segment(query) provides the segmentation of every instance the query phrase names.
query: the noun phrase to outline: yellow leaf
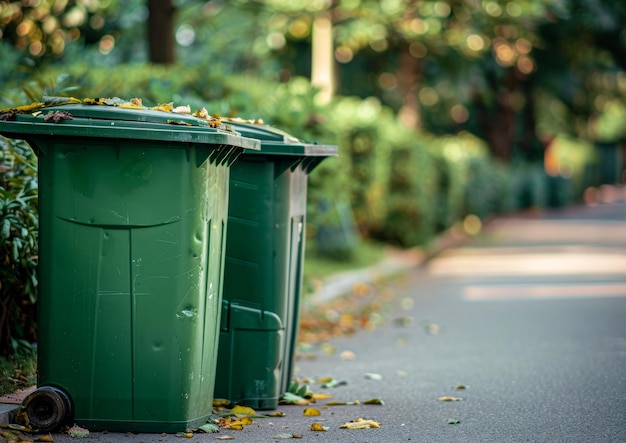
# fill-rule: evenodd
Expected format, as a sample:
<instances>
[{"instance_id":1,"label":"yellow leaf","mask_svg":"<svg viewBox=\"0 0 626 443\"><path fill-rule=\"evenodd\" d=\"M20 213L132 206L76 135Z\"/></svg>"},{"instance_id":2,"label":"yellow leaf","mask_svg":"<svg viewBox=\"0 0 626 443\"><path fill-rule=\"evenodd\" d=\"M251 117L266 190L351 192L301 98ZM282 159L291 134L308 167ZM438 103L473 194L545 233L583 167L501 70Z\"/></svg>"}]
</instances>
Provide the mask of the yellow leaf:
<instances>
[{"instance_id":1,"label":"yellow leaf","mask_svg":"<svg viewBox=\"0 0 626 443\"><path fill-rule=\"evenodd\" d=\"M313 423L311 426L311 431L328 431L329 427L323 426L322 424L318 423Z\"/></svg>"},{"instance_id":2,"label":"yellow leaf","mask_svg":"<svg viewBox=\"0 0 626 443\"><path fill-rule=\"evenodd\" d=\"M226 399L214 399L213 402L213 407L224 407L230 405L230 400Z\"/></svg>"},{"instance_id":3,"label":"yellow leaf","mask_svg":"<svg viewBox=\"0 0 626 443\"><path fill-rule=\"evenodd\" d=\"M364 404L369 405L384 405L384 403L381 399L377 398L374 398L364 401Z\"/></svg>"},{"instance_id":4,"label":"yellow leaf","mask_svg":"<svg viewBox=\"0 0 626 443\"><path fill-rule=\"evenodd\" d=\"M230 410L231 413L237 415L257 415L256 411L250 407L237 405Z\"/></svg>"},{"instance_id":5,"label":"yellow leaf","mask_svg":"<svg viewBox=\"0 0 626 443\"><path fill-rule=\"evenodd\" d=\"M380 423L372 420L368 420L359 418L353 421L345 423L340 426L341 429L361 429L376 428L380 428Z\"/></svg>"},{"instance_id":6,"label":"yellow leaf","mask_svg":"<svg viewBox=\"0 0 626 443\"><path fill-rule=\"evenodd\" d=\"M440 401L449 402L456 401L460 401L463 399L461 398L446 396L444 396L437 399Z\"/></svg>"},{"instance_id":7,"label":"yellow leaf","mask_svg":"<svg viewBox=\"0 0 626 443\"><path fill-rule=\"evenodd\" d=\"M304 409L303 415L308 416L317 416L321 415L321 413L319 409L311 407Z\"/></svg>"},{"instance_id":8,"label":"yellow leaf","mask_svg":"<svg viewBox=\"0 0 626 443\"><path fill-rule=\"evenodd\" d=\"M146 109L142 106L140 106L130 103L123 103L125 104L121 104L117 107L127 109L143 110Z\"/></svg>"},{"instance_id":9,"label":"yellow leaf","mask_svg":"<svg viewBox=\"0 0 626 443\"><path fill-rule=\"evenodd\" d=\"M270 417L285 417L285 413L281 411L277 411L267 415Z\"/></svg>"},{"instance_id":10,"label":"yellow leaf","mask_svg":"<svg viewBox=\"0 0 626 443\"><path fill-rule=\"evenodd\" d=\"M84 104L95 105L106 105L105 100L107 100L107 98L94 98L96 99L90 98L85 98L83 101Z\"/></svg>"},{"instance_id":11,"label":"yellow leaf","mask_svg":"<svg viewBox=\"0 0 626 443\"><path fill-rule=\"evenodd\" d=\"M326 399L330 399L333 397L329 395L324 393L316 393L314 394L313 394L312 398L317 400Z\"/></svg>"},{"instance_id":12,"label":"yellow leaf","mask_svg":"<svg viewBox=\"0 0 626 443\"><path fill-rule=\"evenodd\" d=\"M53 440L52 436L48 434L49 435L44 435L37 438L35 441L40 442L53 442Z\"/></svg>"},{"instance_id":13,"label":"yellow leaf","mask_svg":"<svg viewBox=\"0 0 626 443\"><path fill-rule=\"evenodd\" d=\"M173 102L172 102L165 104L161 104L157 106L150 108L150 110L156 110L160 111L171 112L173 109Z\"/></svg>"},{"instance_id":14,"label":"yellow leaf","mask_svg":"<svg viewBox=\"0 0 626 443\"><path fill-rule=\"evenodd\" d=\"M39 109L43 107L44 105L45 104L38 102L36 102L29 105L20 106L14 109L16 113L29 113Z\"/></svg>"},{"instance_id":15,"label":"yellow leaf","mask_svg":"<svg viewBox=\"0 0 626 443\"><path fill-rule=\"evenodd\" d=\"M248 416L245 416L241 418L241 419L233 421L229 424L229 428L231 429L238 430L242 430L243 426L247 426L252 424L253 422L252 418Z\"/></svg>"}]
</instances>

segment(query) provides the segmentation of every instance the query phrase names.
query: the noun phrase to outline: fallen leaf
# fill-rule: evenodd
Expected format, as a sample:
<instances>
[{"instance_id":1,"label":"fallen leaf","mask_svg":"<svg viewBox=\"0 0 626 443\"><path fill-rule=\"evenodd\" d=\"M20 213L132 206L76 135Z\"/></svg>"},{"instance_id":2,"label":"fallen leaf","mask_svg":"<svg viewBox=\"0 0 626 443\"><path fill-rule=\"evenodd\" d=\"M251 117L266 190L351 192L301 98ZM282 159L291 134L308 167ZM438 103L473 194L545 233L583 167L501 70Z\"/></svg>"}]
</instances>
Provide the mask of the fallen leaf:
<instances>
[{"instance_id":1,"label":"fallen leaf","mask_svg":"<svg viewBox=\"0 0 626 443\"><path fill-rule=\"evenodd\" d=\"M278 434L272 437L274 439L281 439L302 438L302 436L300 435L288 433L283 433L285 434Z\"/></svg>"},{"instance_id":2,"label":"fallen leaf","mask_svg":"<svg viewBox=\"0 0 626 443\"><path fill-rule=\"evenodd\" d=\"M224 435L226 436L220 436L214 438L217 440L234 440L234 437L232 436L228 436Z\"/></svg>"},{"instance_id":3,"label":"fallen leaf","mask_svg":"<svg viewBox=\"0 0 626 443\"><path fill-rule=\"evenodd\" d=\"M214 399L213 402L213 407L225 407L230 405L230 400L226 399Z\"/></svg>"},{"instance_id":4,"label":"fallen leaf","mask_svg":"<svg viewBox=\"0 0 626 443\"><path fill-rule=\"evenodd\" d=\"M354 360L356 357L355 353L351 351L343 351L342 353L341 351L340 358L343 360Z\"/></svg>"},{"instance_id":5,"label":"fallen leaf","mask_svg":"<svg viewBox=\"0 0 626 443\"><path fill-rule=\"evenodd\" d=\"M43 95L42 102L47 106L53 106L69 104L80 104L82 100L72 97L62 97Z\"/></svg>"},{"instance_id":6,"label":"fallen leaf","mask_svg":"<svg viewBox=\"0 0 626 443\"><path fill-rule=\"evenodd\" d=\"M324 388L333 388L344 385L347 385L347 381L341 381L333 379L329 381L321 384L321 387Z\"/></svg>"},{"instance_id":7,"label":"fallen leaf","mask_svg":"<svg viewBox=\"0 0 626 443\"><path fill-rule=\"evenodd\" d=\"M281 411L276 411L268 415L268 417L285 417L285 413Z\"/></svg>"},{"instance_id":8,"label":"fallen leaf","mask_svg":"<svg viewBox=\"0 0 626 443\"><path fill-rule=\"evenodd\" d=\"M365 375L365 379L374 380L379 381L383 379L383 377L381 374L373 373L366 373Z\"/></svg>"},{"instance_id":9,"label":"fallen leaf","mask_svg":"<svg viewBox=\"0 0 626 443\"><path fill-rule=\"evenodd\" d=\"M333 396L323 393L315 393L312 398L316 400L329 399L333 398L331 397Z\"/></svg>"},{"instance_id":10,"label":"fallen leaf","mask_svg":"<svg viewBox=\"0 0 626 443\"><path fill-rule=\"evenodd\" d=\"M176 437L187 438L191 438L193 437L193 433L187 432L179 432L175 434Z\"/></svg>"},{"instance_id":11,"label":"fallen leaf","mask_svg":"<svg viewBox=\"0 0 626 443\"><path fill-rule=\"evenodd\" d=\"M206 433L215 433L219 432L219 428L217 425L209 423L208 423L198 427L198 430L200 430Z\"/></svg>"},{"instance_id":12,"label":"fallen leaf","mask_svg":"<svg viewBox=\"0 0 626 443\"><path fill-rule=\"evenodd\" d=\"M360 418L358 418L353 421L345 423L340 426L340 429L361 429L376 428L380 428L380 423L372 420L368 420Z\"/></svg>"},{"instance_id":13,"label":"fallen leaf","mask_svg":"<svg viewBox=\"0 0 626 443\"><path fill-rule=\"evenodd\" d=\"M281 398L279 402L281 404L303 405L307 405L310 404L310 401L290 392L286 392Z\"/></svg>"},{"instance_id":14,"label":"fallen leaf","mask_svg":"<svg viewBox=\"0 0 626 443\"><path fill-rule=\"evenodd\" d=\"M456 386L453 388L456 390L464 390L468 388L467 386L461 384Z\"/></svg>"},{"instance_id":15,"label":"fallen leaf","mask_svg":"<svg viewBox=\"0 0 626 443\"><path fill-rule=\"evenodd\" d=\"M321 432L330 430L328 429L330 428L319 423L313 423L311 426L310 430L313 431L319 431Z\"/></svg>"},{"instance_id":16,"label":"fallen leaf","mask_svg":"<svg viewBox=\"0 0 626 443\"><path fill-rule=\"evenodd\" d=\"M412 325L413 323L413 318L409 316L401 316L403 317L398 317L393 320L393 322L396 326L401 327L408 327Z\"/></svg>"},{"instance_id":17,"label":"fallen leaf","mask_svg":"<svg viewBox=\"0 0 626 443\"><path fill-rule=\"evenodd\" d=\"M449 402L457 401L461 401L463 399L461 398L454 397L448 396L444 396L437 399L440 401Z\"/></svg>"},{"instance_id":18,"label":"fallen leaf","mask_svg":"<svg viewBox=\"0 0 626 443\"><path fill-rule=\"evenodd\" d=\"M460 420L456 419L448 419L447 423L450 424L454 425L459 424L460 424Z\"/></svg>"},{"instance_id":19,"label":"fallen leaf","mask_svg":"<svg viewBox=\"0 0 626 443\"><path fill-rule=\"evenodd\" d=\"M424 328L425 332L431 335L438 335L440 331L440 326L434 323L432 323L426 320L422 320L421 323Z\"/></svg>"},{"instance_id":20,"label":"fallen leaf","mask_svg":"<svg viewBox=\"0 0 626 443\"><path fill-rule=\"evenodd\" d=\"M74 425L68 429L67 434L72 437L77 438L84 438L88 436L89 436L89 431L76 425Z\"/></svg>"},{"instance_id":21,"label":"fallen leaf","mask_svg":"<svg viewBox=\"0 0 626 443\"><path fill-rule=\"evenodd\" d=\"M230 410L231 413L237 415L256 415L256 411L250 407L237 405Z\"/></svg>"},{"instance_id":22,"label":"fallen leaf","mask_svg":"<svg viewBox=\"0 0 626 443\"><path fill-rule=\"evenodd\" d=\"M384 403L381 399L377 398L374 398L367 400L362 404L369 405L384 405Z\"/></svg>"},{"instance_id":23,"label":"fallen leaf","mask_svg":"<svg viewBox=\"0 0 626 443\"><path fill-rule=\"evenodd\" d=\"M321 413L319 409L311 407L308 408L307 408L303 411L303 415L308 416L317 416L321 415Z\"/></svg>"},{"instance_id":24,"label":"fallen leaf","mask_svg":"<svg viewBox=\"0 0 626 443\"><path fill-rule=\"evenodd\" d=\"M361 403L357 400L356 400L352 402L347 402L337 401L329 402L325 405L329 406L348 405L358 405Z\"/></svg>"},{"instance_id":25,"label":"fallen leaf","mask_svg":"<svg viewBox=\"0 0 626 443\"><path fill-rule=\"evenodd\" d=\"M39 437L34 441L38 442L53 442L53 438L52 436L48 434L49 435L44 435Z\"/></svg>"}]
</instances>

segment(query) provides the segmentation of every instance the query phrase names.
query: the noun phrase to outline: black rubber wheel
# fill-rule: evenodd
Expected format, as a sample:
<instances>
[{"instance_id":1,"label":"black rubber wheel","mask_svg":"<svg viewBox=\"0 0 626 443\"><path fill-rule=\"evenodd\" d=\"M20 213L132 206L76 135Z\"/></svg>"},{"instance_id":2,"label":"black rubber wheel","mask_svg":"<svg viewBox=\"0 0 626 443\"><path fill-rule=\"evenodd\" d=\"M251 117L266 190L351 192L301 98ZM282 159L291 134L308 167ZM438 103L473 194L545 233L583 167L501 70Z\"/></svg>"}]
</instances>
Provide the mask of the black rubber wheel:
<instances>
[{"instance_id":1,"label":"black rubber wheel","mask_svg":"<svg viewBox=\"0 0 626 443\"><path fill-rule=\"evenodd\" d=\"M41 432L52 432L57 430L60 426L68 421L71 417L71 404L68 396L61 390L57 388L48 386L44 386L34 391L25 398L22 404L29 420L30 427Z\"/></svg>"}]
</instances>

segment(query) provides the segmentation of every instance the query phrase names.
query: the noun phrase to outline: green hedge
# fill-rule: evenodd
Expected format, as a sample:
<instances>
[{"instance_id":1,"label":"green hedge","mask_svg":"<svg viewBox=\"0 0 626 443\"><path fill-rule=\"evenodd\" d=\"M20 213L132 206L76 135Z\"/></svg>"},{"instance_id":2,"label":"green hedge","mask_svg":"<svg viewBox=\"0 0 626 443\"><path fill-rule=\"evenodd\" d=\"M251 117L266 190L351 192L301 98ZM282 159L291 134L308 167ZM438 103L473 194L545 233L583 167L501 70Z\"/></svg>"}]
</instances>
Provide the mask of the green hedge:
<instances>
[{"instance_id":1,"label":"green hedge","mask_svg":"<svg viewBox=\"0 0 626 443\"><path fill-rule=\"evenodd\" d=\"M36 272L38 248L38 233L36 159L28 145L21 141L13 141L0 137L0 348L3 355L28 351L31 343L36 340L36 314L35 305L37 298L37 276Z\"/></svg>"}]
</instances>

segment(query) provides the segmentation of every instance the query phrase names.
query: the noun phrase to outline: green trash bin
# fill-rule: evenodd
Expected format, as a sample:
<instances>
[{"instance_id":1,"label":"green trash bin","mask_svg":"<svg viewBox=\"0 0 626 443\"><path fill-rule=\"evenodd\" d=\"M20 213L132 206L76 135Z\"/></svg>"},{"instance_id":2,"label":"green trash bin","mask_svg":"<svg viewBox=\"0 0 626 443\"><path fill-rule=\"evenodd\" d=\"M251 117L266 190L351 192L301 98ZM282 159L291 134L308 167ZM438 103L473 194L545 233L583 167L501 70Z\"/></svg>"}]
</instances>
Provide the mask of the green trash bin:
<instances>
[{"instance_id":1,"label":"green trash bin","mask_svg":"<svg viewBox=\"0 0 626 443\"><path fill-rule=\"evenodd\" d=\"M221 323L215 391L215 396L258 409L275 409L282 394L287 390L293 371L292 366L298 326L304 249L307 181L308 174L326 157L338 155L336 146L307 144L279 130L263 125L233 123L233 128L244 136L261 140L261 151L244 153L231 168L228 224Z\"/></svg>"},{"instance_id":2,"label":"green trash bin","mask_svg":"<svg viewBox=\"0 0 626 443\"><path fill-rule=\"evenodd\" d=\"M210 127L205 119L167 112L78 104L43 109L40 114L10 115L11 121L0 121L0 133L6 137L26 139L38 154L40 232L38 326L38 389L23 401L32 427L48 432L71 420L90 430L153 432L175 432L204 423L211 413L220 315L230 165L244 149L258 149L259 142L242 137L234 132Z\"/></svg>"}]
</instances>

